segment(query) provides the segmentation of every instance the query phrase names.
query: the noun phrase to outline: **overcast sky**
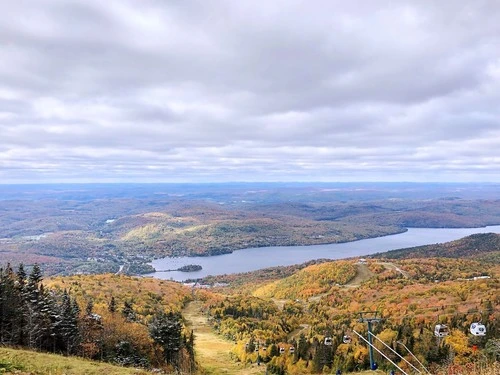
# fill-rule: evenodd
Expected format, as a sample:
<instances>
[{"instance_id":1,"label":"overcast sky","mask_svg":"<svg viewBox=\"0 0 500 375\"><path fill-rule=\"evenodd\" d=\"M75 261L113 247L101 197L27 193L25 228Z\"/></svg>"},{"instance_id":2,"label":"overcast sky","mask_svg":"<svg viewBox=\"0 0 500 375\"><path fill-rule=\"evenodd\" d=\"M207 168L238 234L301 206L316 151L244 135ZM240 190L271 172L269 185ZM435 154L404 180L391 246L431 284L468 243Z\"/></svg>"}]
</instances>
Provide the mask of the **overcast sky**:
<instances>
[{"instance_id":1,"label":"overcast sky","mask_svg":"<svg viewBox=\"0 0 500 375\"><path fill-rule=\"evenodd\" d=\"M112 182L301 181L500 181L500 1L422 0L403 1L287 1L87 0L0 0L0 182Z\"/></svg>"}]
</instances>

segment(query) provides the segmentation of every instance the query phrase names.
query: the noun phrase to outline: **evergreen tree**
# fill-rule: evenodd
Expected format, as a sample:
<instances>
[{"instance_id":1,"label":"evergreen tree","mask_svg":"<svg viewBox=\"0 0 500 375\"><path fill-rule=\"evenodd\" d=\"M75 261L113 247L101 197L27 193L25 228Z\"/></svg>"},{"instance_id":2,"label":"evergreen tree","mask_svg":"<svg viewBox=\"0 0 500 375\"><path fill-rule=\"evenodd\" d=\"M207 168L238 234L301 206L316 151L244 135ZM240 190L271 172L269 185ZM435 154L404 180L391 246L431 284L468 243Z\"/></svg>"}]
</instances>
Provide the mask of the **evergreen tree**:
<instances>
[{"instance_id":1,"label":"evergreen tree","mask_svg":"<svg viewBox=\"0 0 500 375\"><path fill-rule=\"evenodd\" d=\"M320 344L317 339L314 339L313 345L314 349L314 352L312 360L313 371L316 372L321 372L323 367L323 363L324 361L322 349Z\"/></svg>"},{"instance_id":2,"label":"evergreen tree","mask_svg":"<svg viewBox=\"0 0 500 375\"><path fill-rule=\"evenodd\" d=\"M16 307L16 291L14 279L12 277L12 271L9 264L5 269L0 269L0 343L5 344L15 344L14 329L14 321L17 314Z\"/></svg>"},{"instance_id":3,"label":"evergreen tree","mask_svg":"<svg viewBox=\"0 0 500 375\"><path fill-rule=\"evenodd\" d=\"M114 297L115 296L111 296L110 303L109 301L108 307L108 311L112 313L115 313L116 311L116 301Z\"/></svg>"},{"instance_id":4,"label":"evergreen tree","mask_svg":"<svg viewBox=\"0 0 500 375\"><path fill-rule=\"evenodd\" d=\"M269 355L270 357L274 357L279 356L279 350L277 346L278 345L272 344L270 348Z\"/></svg>"},{"instance_id":5,"label":"evergreen tree","mask_svg":"<svg viewBox=\"0 0 500 375\"><path fill-rule=\"evenodd\" d=\"M80 342L80 338L78 325L79 307L75 300L73 301L66 291L64 291L60 308L60 313L59 332L64 350L68 355L75 353Z\"/></svg>"},{"instance_id":6,"label":"evergreen tree","mask_svg":"<svg viewBox=\"0 0 500 375\"><path fill-rule=\"evenodd\" d=\"M255 351L256 347L255 341L253 336L251 336L249 341L247 345L246 346L246 352L249 353L253 353Z\"/></svg>"},{"instance_id":7,"label":"evergreen tree","mask_svg":"<svg viewBox=\"0 0 500 375\"><path fill-rule=\"evenodd\" d=\"M27 275L23 264L21 263L18 268L17 277L18 282L23 285L26 281L26 279Z\"/></svg>"},{"instance_id":8,"label":"evergreen tree","mask_svg":"<svg viewBox=\"0 0 500 375\"><path fill-rule=\"evenodd\" d=\"M192 330L191 329L189 337L186 344L186 349L187 347L188 352L193 359L194 357L194 331Z\"/></svg>"},{"instance_id":9,"label":"evergreen tree","mask_svg":"<svg viewBox=\"0 0 500 375\"><path fill-rule=\"evenodd\" d=\"M45 350L49 351L53 350L54 316L55 302L48 291L41 284L39 288L39 298L37 307L38 311L36 331L37 331L36 346L39 350Z\"/></svg>"},{"instance_id":10,"label":"evergreen tree","mask_svg":"<svg viewBox=\"0 0 500 375\"><path fill-rule=\"evenodd\" d=\"M39 267L38 269L35 264L30 274L27 282L23 289L22 310L26 324L25 326L27 335L27 341L26 345L31 348L36 348L36 342L38 331L39 307L39 293L38 284L41 279L41 273Z\"/></svg>"},{"instance_id":11,"label":"evergreen tree","mask_svg":"<svg viewBox=\"0 0 500 375\"><path fill-rule=\"evenodd\" d=\"M7 314L11 313L10 324L12 325L11 338L12 344L24 346L28 345L28 335L27 333L29 329L25 314L26 297L25 292L27 279L21 279L24 273L23 267L21 268L20 277L14 274L9 265L7 269L8 288L10 292L7 300L9 305Z\"/></svg>"},{"instance_id":12,"label":"evergreen tree","mask_svg":"<svg viewBox=\"0 0 500 375\"><path fill-rule=\"evenodd\" d=\"M307 355L309 348L309 344L304 334L302 333L301 333L298 340L297 349L296 354L297 352L297 358L300 359L308 359Z\"/></svg>"},{"instance_id":13,"label":"evergreen tree","mask_svg":"<svg viewBox=\"0 0 500 375\"><path fill-rule=\"evenodd\" d=\"M163 312L160 312L153 317L149 326L150 335L154 342L161 346L163 350L163 355L166 363L178 367L178 355L181 348L182 341L181 338L181 319L180 314L170 312L167 314Z\"/></svg>"},{"instance_id":14,"label":"evergreen tree","mask_svg":"<svg viewBox=\"0 0 500 375\"><path fill-rule=\"evenodd\" d=\"M93 312L93 300L91 299L89 299L86 306L85 313L86 316L91 316Z\"/></svg>"},{"instance_id":15,"label":"evergreen tree","mask_svg":"<svg viewBox=\"0 0 500 375\"><path fill-rule=\"evenodd\" d=\"M137 319L137 317L135 311L134 312L132 301L124 301L124 305L122 310L122 314L127 321L136 321Z\"/></svg>"},{"instance_id":16,"label":"evergreen tree","mask_svg":"<svg viewBox=\"0 0 500 375\"><path fill-rule=\"evenodd\" d=\"M42 280L42 273L40 268L38 264L34 264L34 265L30 274L29 277L28 281L35 285L38 285Z\"/></svg>"}]
</instances>

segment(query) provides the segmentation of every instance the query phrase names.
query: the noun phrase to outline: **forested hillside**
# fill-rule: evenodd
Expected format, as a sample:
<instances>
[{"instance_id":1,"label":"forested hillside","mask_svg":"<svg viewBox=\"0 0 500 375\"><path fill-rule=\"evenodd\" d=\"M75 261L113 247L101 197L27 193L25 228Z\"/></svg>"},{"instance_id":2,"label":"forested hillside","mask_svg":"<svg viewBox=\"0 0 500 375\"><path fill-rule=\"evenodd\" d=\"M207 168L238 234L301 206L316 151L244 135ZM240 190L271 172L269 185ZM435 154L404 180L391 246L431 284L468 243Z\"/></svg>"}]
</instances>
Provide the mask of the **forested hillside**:
<instances>
[{"instance_id":1,"label":"forested hillside","mask_svg":"<svg viewBox=\"0 0 500 375\"><path fill-rule=\"evenodd\" d=\"M294 299L299 298L306 298L324 293L328 291L335 285L343 285L356 276L356 266L351 262L338 261L334 263L330 262L316 265L312 265L288 277L263 286L255 291L253 295L260 297L277 298L290 298Z\"/></svg>"},{"instance_id":2,"label":"forested hillside","mask_svg":"<svg viewBox=\"0 0 500 375\"><path fill-rule=\"evenodd\" d=\"M105 361L125 366L192 371L195 367L193 333L184 328L180 310L190 294L189 289L179 284L151 279L139 279L121 276L105 275L52 280L45 284L42 281L41 271L36 265L27 276L22 264L16 272L9 266L0 269L0 343L6 345L67 355L77 355L85 358Z\"/></svg>"},{"instance_id":3,"label":"forested hillside","mask_svg":"<svg viewBox=\"0 0 500 375\"><path fill-rule=\"evenodd\" d=\"M255 289L250 281L246 289L255 296L245 294L245 284L234 274L232 278L238 286L235 290L230 285L222 287L222 291L236 290L238 294L231 297L205 292L206 304L216 331L235 342L234 353L242 362L264 361L271 373L329 373L337 369L352 371L369 367L368 351L365 343L355 335L354 331L367 335L366 324L358 322L359 312L375 311L384 319L374 325L374 332L378 338L403 355L405 359L416 364L402 345L416 354L420 361L437 373L441 366L464 366L468 363L484 364L499 357L500 333L500 267L498 263L487 263L464 259L427 258L403 260L394 262L371 260L366 263L339 261L308 266L283 279L264 284ZM480 321L487 327L486 337L473 336L469 331L470 324ZM437 339L433 334L437 323L448 325L450 332L448 337ZM391 365L378 355L377 360L382 368L390 369ZM404 368L409 368L407 364L389 352L389 356ZM351 343L342 342L345 335L351 336ZM358 280L361 284L354 284L344 277ZM252 280L252 274L244 274L245 279ZM377 348L384 350L383 344L377 342ZM358 279L360 271L364 276Z\"/></svg>"},{"instance_id":4,"label":"forested hillside","mask_svg":"<svg viewBox=\"0 0 500 375\"><path fill-rule=\"evenodd\" d=\"M471 235L461 239L442 244L435 244L395 250L375 255L374 257L391 259L418 258L435 257L485 259L490 259L494 262L498 263L498 257L500 253L500 234L492 233L481 233Z\"/></svg>"},{"instance_id":5,"label":"forested hillside","mask_svg":"<svg viewBox=\"0 0 500 375\"><path fill-rule=\"evenodd\" d=\"M2 201L0 216L0 254L4 263L0 273L0 344L109 362L113 364L163 372L181 371L202 374L226 371L212 342L205 342L197 353L196 334L189 327L203 327L203 341L212 338L231 352L223 357L234 362L230 374L312 374L366 370L370 366L367 345L355 332L367 337L367 325L359 321L361 311L382 318L372 326L377 348L386 351L382 341L414 365L418 364L408 350L435 374L451 366L478 372L500 359L500 234L479 234L448 243L394 251L367 258L332 261L323 259L286 267L276 267L243 274L230 274L194 280L190 287L175 282L127 276L125 272L149 272L148 263L153 257L184 254L213 255L253 246L312 244L348 241L404 231L406 226L440 227L500 224L500 204L492 189L487 199L479 199L472 190L454 197L451 190L432 192L408 189L377 189L294 187L290 190L236 188L229 192L191 189L138 194L127 198L106 193L60 192L60 197L48 192L30 199ZM472 323L485 324L486 336L474 336L469 329ZM437 324L445 324L449 329L447 337L437 338L433 332ZM387 372L394 367L376 353L379 368ZM406 370L411 366L391 352L388 357ZM211 358L218 357L205 368L196 358ZM9 369L23 371L23 364L18 361ZM74 274L43 279L42 274ZM44 267L33 266L38 260Z\"/></svg>"},{"instance_id":6,"label":"forested hillside","mask_svg":"<svg viewBox=\"0 0 500 375\"><path fill-rule=\"evenodd\" d=\"M111 273L122 272L145 274L153 271L148 264L151 259L166 256L197 255L204 256L229 253L239 249L270 246L307 245L344 242L404 232L407 227L476 227L500 224L500 202L496 197L497 186L405 184L281 184L177 185L173 184L142 186L130 185L38 186L0 187L0 249L3 263L41 264L45 274Z\"/></svg>"},{"instance_id":7,"label":"forested hillside","mask_svg":"<svg viewBox=\"0 0 500 375\"><path fill-rule=\"evenodd\" d=\"M4 344L63 354L103 360L116 364L147 369L158 368L196 372L196 334L184 327L183 306L192 299L203 301L204 311L215 333L231 341L233 358L256 374L266 370L271 374L331 373L339 369L345 372L369 368L368 347L354 332L367 336L367 325L358 321L360 312L376 312L381 321L373 324L373 331L377 338L376 345L380 350L386 350L378 338L415 365L415 360L407 353L407 348L434 373L447 366L485 368L500 355L500 267L498 263L461 258L419 258L394 260L383 259L329 261L265 270L240 275L220 276L229 284L217 288L193 290L175 282L115 275L80 275L42 280L40 271L36 266L27 275L23 267L15 271L6 266L0 273L0 339ZM469 328L473 322L482 322L488 330L485 337L472 336ZM447 325L451 334L438 340L434 335L434 328L437 323ZM376 354L380 369L389 370L392 365ZM403 368L408 368L408 364L390 353L386 354ZM344 336L351 336L351 342L344 342Z\"/></svg>"}]
</instances>

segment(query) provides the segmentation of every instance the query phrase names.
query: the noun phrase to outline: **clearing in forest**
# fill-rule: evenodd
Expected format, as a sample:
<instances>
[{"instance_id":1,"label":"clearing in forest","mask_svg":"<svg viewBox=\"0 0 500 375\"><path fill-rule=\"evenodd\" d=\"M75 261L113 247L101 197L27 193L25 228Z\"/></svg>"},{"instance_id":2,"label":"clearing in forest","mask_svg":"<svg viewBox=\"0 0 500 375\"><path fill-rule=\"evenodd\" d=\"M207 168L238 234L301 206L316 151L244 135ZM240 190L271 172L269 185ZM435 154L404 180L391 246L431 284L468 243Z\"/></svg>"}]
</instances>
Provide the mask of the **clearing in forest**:
<instances>
[{"instance_id":1,"label":"clearing in forest","mask_svg":"<svg viewBox=\"0 0 500 375\"><path fill-rule=\"evenodd\" d=\"M265 365L258 366L255 364L244 364L234 361L231 357L230 352L234 344L230 341L224 339L213 332L211 327L208 323L206 317L201 310L202 304L200 301L192 301L186 305L183 311L183 315L187 321L187 325L194 331L195 339L195 350L197 360L202 368L200 373L207 374L248 375L261 374L265 374Z\"/></svg>"}]
</instances>

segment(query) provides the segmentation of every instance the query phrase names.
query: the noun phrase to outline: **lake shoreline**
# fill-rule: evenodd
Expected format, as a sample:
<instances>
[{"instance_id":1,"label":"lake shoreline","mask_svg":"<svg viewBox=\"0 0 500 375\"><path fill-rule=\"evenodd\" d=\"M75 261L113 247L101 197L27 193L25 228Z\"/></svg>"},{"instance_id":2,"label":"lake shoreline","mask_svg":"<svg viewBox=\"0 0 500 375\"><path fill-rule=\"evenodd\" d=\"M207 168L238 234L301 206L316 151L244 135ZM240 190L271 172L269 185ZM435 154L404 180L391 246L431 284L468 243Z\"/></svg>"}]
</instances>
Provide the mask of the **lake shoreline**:
<instances>
[{"instance_id":1,"label":"lake shoreline","mask_svg":"<svg viewBox=\"0 0 500 375\"><path fill-rule=\"evenodd\" d=\"M212 275L229 274L247 272L272 267L299 264L311 260L323 258L333 260L372 255L376 253L411 247L452 241L476 233L500 233L500 224L483 227L463 228L417 228L409 227L404 231L398 233L347 242L316 245L280 246L257 247L235 250L228 254L208 256L172 257L159 258L152 261L151 265L157 269L176 269L187 264L197 263L202 266L203 270L189 273L189 279L197 279ZM163 274L153 273L146 275L163 279L171 279L177 281L183 281L188 279L186 273L176 271Z\"/></svg>"}]
</instances>

